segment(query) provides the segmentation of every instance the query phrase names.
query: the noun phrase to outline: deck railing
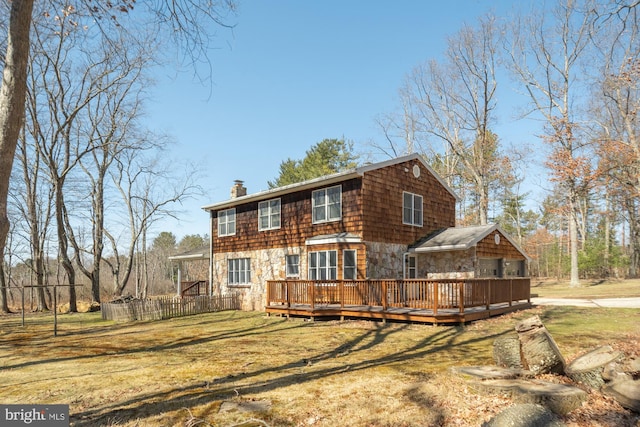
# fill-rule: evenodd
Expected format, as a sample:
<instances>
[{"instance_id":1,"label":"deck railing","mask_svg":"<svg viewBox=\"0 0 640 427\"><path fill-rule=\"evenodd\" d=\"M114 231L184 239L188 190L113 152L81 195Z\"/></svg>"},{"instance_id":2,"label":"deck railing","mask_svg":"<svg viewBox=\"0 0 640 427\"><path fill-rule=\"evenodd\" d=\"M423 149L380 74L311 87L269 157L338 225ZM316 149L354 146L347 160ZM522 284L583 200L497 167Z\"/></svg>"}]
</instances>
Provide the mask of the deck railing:
<instances>
[{"instance_id":1,"label":"deck railing","mask_svg":"<svg viewBox=\"0 0 640 427\"><path fill-rule=\"evenodd\" d=\"M435 315L439 309L458 309L462 313L466 308L479 307L489 308L491 304L507 303L511 306L514 301L530 301L530 278L518 278L492 279L453 279L431 280L412 279L400 280L338 280L330 281L290 280L267 281L267 306L281 305L288 307L298 304L309 305L312 309L319 305L362 306L376 306L384 308L399 307L433 310Z\"/></svg>"}]
</instances>

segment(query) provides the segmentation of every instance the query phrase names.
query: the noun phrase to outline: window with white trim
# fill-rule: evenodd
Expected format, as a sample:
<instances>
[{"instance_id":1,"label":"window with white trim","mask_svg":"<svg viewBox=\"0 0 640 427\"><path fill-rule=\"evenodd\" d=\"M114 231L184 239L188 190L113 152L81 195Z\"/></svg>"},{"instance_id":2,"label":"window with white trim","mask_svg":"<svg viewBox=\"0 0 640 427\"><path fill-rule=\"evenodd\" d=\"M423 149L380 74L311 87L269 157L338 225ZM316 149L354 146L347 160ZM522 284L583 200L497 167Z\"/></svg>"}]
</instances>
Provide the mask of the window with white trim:
<instances>
[{"instance_id":1,"label":"window with white trim","mask_svg":"<svg viewBox=\"0 0 640 427\"><path fill-rule=\"evenodd\" d=\"M281 225L281 199L272 199L274 200L263 201L258 204L258 225L259 231L279 229Z\"/></svg>"},{"instance_id":2,"label":"window with white trim","mask_svg":"<svg viewBox=\"0 0 640 427\"><path fill-rule=\"evenodd\" d=\"M337 280L337 251L333 250L325 251L309 252L309 280Z\"/></svg>"},{"instance_id":3,"label":"window with white trim","mask_svg":"<svg viewBox=\"0 0 640 427\"><path fill-rule=\"evenodd\" d=\"M285 255L286 267L286 277L299 277L299 255L295 254L291 255Z\"/></svg>"},{"instance_id":4,"label":"window with white trim","mask_svg":"<svg viewBox=\"0 0 640 427\"><path fill-rule=\"evenodd\" d=\"M418 226L422 227L423 223L423 197L419 195L407 192L403 192L403 224Z\"/></svg>"},{"instance_id":5,"label":"window with white trim","mask_svg":"<svg viewBox=\"0 0 640 427\"><path fill-rule=\"evenodd\" d=\"M237 258L233 259L228 259L228 284L231 285L249 284L251 281L251 277L250 258Z\"/></svg>"},{"instance_id":6,"label":"window with white trim","mask_svg":"<svg viewBox=\"0 0 640 427\"><path fill-rule=\"evenodd\" d=\"M236 209L232 208L227 210L219 211L217 216L218 220L218 237L226 236L235 235L236 231Z\"/></svg>"},{"instance_id":7,"label":"window with white trim","mask_svg":"<svg viewBox=\"0 0 640 427\"><path fill-rule=\"evenodd\" d=\"M312 220L313 224L339 220L341 219L341 185L336 186L314 191L312 193Z\"/></svg>"},{"instance_id":8,"label":"window with white trim","mask_svg":"<svg viewBox=\"0 0 640 427\"><path fill-rule=\"evenodd\" d=\"M407 258L407 269L406 274L408 279L414 279L418 277L417 274L417 257L413 255L409 255Z\"/></svg>"},{"instance_id":9,"label":"window with white trim","mask_svg":"<svg viewBox=\"0 0 640 427\"><path fill-rule=\"evenodd\" d=\"M357 250L343 250L343 280L357 280Z\"/></svg>"}]
</instances>

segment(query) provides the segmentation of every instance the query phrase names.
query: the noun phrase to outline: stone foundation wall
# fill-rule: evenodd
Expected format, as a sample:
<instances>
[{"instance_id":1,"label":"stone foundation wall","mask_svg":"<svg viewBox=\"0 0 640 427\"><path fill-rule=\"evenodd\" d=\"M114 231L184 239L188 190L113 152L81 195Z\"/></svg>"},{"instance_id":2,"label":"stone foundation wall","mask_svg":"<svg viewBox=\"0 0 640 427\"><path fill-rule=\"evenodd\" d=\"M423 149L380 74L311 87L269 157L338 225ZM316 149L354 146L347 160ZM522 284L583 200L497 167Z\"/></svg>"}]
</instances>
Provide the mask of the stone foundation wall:
<instances>
[{"instance_id":1,"label":"stone foundation wall","mask_svg":"<svg viewBox=\"0 0 640 427\"><path fill-rule=\"evenodd\" d=\"M425 254L420 254L417 261L419 277L425 277L429 279L463 279L476 277L475 253L475 249L472 248L466 251L449 251Z\"/></svg>"},{"instance_id":2,"label":"stone foundation wall","mask_svg":"<svg viewBox=\"0 0 640 427\"><path fill-rule=\"evenodd\" d=\"M403 255L407 249L407 245L384 243L367 243L367 278L372 279L401 279L403 272Z\"/></svg>"},{"instance_id":3,"label":"stone foundation wall","mask_svg":"<svg viewBox=\"0 0 640 427\"><path fill-rule=\"evenodd\" d=\"M242 309L250 311L257 310L263 310L266 304L266 284L267 280L284 279L286 275L285 255L300 254L299 272L303 273L307 270L306 257L301 248L275 248L255 251L237 252L214 255L212 276L213 274L214 291L218 289L222 295L234 292L240 293L242 297ZM251 284L227 285L227 261L236 258L251 258Z\"/></svg>"}]
</instances>

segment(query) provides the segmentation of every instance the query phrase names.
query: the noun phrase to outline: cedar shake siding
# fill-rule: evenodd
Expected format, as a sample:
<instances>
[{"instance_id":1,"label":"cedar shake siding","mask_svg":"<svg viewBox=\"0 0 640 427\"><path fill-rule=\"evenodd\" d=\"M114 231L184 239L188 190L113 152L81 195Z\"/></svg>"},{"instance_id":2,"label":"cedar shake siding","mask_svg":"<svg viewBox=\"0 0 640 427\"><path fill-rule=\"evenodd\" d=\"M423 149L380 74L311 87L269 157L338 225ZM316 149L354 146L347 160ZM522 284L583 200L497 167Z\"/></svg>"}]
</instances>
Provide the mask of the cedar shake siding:
<instances>
[{"instance_id":1,"label":"cedar shake siding","mask_svg":"<svg viewBox=\"0 0 640 427\"><path fill-rule=\"evenodd\" d=\"M362 204L360 194L361 180L356 178L338 184L318 185L318 187L275 197L281 199L281 223L280 228L262 231L258 230L258 206L259 202L273 199L268 197L247 203L236 205L236 235L218 237L218 210L211 211L212 225L212 245L213 253L229 252L304 246L307 239L317 236L334 234L344 232L362 235ZM312 224L312 192L319 189L332 187L338 185L342 185L342 216L340 220L316 224Z\"/></svg>"},{"instance_id":2,"label":"cedar shake siding","mask_svg":"<svg viewBox=\"0 0 640 427\"><path fill-rule=\"evenodd\" d=\"M419 160L413 160L394 165L369 171L364 174L362 188L362 196L364 208L363 217L364 241L409 244L413 243L436 230L455 226L455 211L456 199ZM403 224L403 192L412 193L423 197L423 226L418 226ZM414 167L418 168L419 172L418 177L414 176Z\"/></svg>"}]
</instances>

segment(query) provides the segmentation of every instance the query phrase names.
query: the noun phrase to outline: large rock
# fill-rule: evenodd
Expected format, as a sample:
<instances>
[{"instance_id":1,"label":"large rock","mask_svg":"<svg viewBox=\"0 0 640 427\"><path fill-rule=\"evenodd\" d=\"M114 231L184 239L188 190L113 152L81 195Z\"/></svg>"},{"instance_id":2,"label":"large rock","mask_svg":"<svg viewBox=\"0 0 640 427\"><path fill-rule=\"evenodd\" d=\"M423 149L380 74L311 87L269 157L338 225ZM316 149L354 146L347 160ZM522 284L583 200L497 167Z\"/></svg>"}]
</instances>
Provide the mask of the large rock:
<instances>
[{"instance_id":1,"label":"large rock","mask_svg":"<svg viewBox=\"0 0 640 427\"><path fill-rule=\"evenodd\" d=\"M482 424L482 427L564 427L565 425L555 414L543 406L535 404L517 404L506 409L494 417L489 421Z\"/></svg>"}]
</instances>

